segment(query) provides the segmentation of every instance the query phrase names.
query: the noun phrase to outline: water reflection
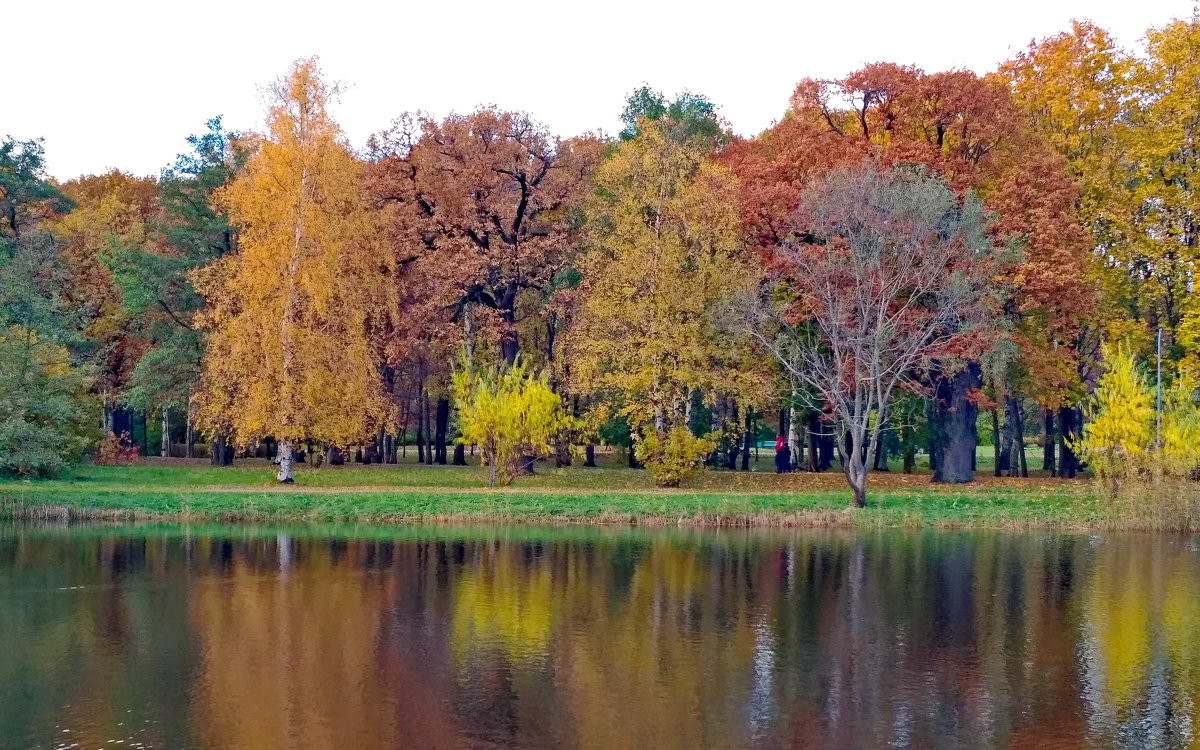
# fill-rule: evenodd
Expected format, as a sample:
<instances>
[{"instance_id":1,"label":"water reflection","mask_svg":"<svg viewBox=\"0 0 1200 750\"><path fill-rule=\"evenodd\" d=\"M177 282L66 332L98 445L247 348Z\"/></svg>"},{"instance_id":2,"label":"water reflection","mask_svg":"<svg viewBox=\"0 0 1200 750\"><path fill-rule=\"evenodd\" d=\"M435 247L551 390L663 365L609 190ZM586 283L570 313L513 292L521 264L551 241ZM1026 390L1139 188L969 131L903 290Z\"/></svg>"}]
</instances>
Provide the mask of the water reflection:
<instances>
[{"instance_id":1,"label":"water reflection","mask_svg":"<svg viewBox=\"0 0 1200 750\"><path fill-rule=\"evenodd\" d=\"M1200 745L1200 548L1188 537L917 533L720 533L689 531L188 528L0 528L0 747L98 746L121 739L127 746L223 748L757 747L1195 747Z\"/></svg>"}]
</instances>

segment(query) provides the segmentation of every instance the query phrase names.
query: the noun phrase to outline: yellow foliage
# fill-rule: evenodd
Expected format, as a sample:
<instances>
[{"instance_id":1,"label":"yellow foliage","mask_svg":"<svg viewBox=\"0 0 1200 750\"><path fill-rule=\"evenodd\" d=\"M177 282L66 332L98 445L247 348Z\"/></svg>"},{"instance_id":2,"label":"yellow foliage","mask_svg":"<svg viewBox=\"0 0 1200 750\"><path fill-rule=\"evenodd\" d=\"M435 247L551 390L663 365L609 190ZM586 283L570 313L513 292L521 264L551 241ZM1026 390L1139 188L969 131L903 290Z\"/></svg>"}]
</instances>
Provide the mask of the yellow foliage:
<instances>
[{"instance_id":1,"label":"yellow foliage","mask_svg":"<svg viewBox=\"0 0 1200 750\"><path fill-rule=\"evenodd\" d=\"M1080 452L1098 477L1107 478L1126 474L1140 466L1145 453L1151 446L1155 419L1154 398L1143 377L1137 368L1134 356L1126 346L1105 347L1104 354L1108 369L1100 379L1094 396L1092 420L1084 429Z\"/></svg>"},{"instance_id":2,"label":"yellow foliage","mask_svg":"<svg viewBox=\"0 0 1200 750\"><path fill-rule=\"evenodd\" d=\"M211 332L198 399L201 425L210 430L231 429L236 440L243 443L255 437L272 436L281 441L313 439L342 444L361 437L391 417L380 386L377 363L366 332L375 314L386 308L390 254L372 248L371 217L360 193L360 166L325 107L332 90L321 80L314 60L300 60L275 87L267 118L269 131L239 177L216 194L238 229L237 252L195 273L193 281L211 305L202 321Z\"/></svg>"},{"instance_id":3,"label":"yellow foliage","mask_svg":"<svg viewBox=\"0 0 1200 750\"><path fill-rule=\"evenodd\" d=\"M1092 422L1085 426L1082 438L1075 447L1104 484L1110 512L1130 513L1145 520L1176 526L1194 523L1200 508L1191 475L1200 463L1200 409L1196 407L1194 382L1185 374L1179 374L1170 387L1164 389L1161 416L1155 410L1155 392L1137 370L1134 356L1126 346L1104 349L1107 371L1100 379L1093 401Z\"/></svg>"},{"instance_id":4,"label":"yellow foliage","mask_svg":"<svg viewBox=\"0 0 1200 750\"><path fill-rule=\"evenodd\" d=\"M739 237L735 179L728 169L710 159L703 139L683 140L673 136L668 122L642 120L637 137L623 143L594 173L597 193L589 208L589 249L580 262L583 277L580 308L568 343L572 356L572 387L618 409L639 430L651 423L661 438L669 426L681 426L687 405L697 392L710 402L718 392L753 398L764 388L765 378L751 365L746 345L722 330L720 315L731 307L738 293L752 287L754 278L749 266L738 257Z\"/></svg>"},{"instance_id":5,"label":"yellow foliage","mask_svg":"<svg viewBox=\"0 0 1200 750\"><path fill-rule=\"evenodd\" d=\"M635 453L638 460L645 464L655 484L670 487L678 486L682 478L695 469L707 454L716 449L717 441L711 436L695 437L688 428L681 426L670 428L662 438L654 430L646 429L639 438L635 446Z\"/></svg>"},{"instance_id":6,"label":"yellow foliage","mask_svg":"<svg viewBox=\"0 0 1200 750\"><path fill-rule=\"evenodd\" d=\"M464 366L455 373L453 383L461 434L459 443L480 445L482 465L489 470L489 486L510 484L520 471L522 457L543 454L551 449L550 440L557 434L571 427L573 421L563 408L561 398L548 386L546 374L532 372L519 357L512 367L475 370Z\"/></svg>"},{"instance_id":7,"label":"yellow foliage","mask_svg":"<svg viewBox=\"0 0 1200 750\"><path fill-rule=\"evenodd\" d=\"M1163 402L1159 462L1162 472L1170 476L1182 477L1187 476L1200 464L1200 413L1195 404L1195 386L1190 377L1181 375L1163 394Z\"/></svg>"}]
</instances>

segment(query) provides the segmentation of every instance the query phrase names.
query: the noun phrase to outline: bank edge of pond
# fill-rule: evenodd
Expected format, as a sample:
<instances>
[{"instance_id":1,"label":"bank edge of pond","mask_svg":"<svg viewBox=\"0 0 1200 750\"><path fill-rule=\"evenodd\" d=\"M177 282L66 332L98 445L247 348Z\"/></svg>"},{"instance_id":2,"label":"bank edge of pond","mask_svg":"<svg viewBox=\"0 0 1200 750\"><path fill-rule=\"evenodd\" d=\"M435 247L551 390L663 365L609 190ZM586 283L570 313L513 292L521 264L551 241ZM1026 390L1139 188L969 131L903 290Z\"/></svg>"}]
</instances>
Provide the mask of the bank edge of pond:
<instances>
[{"instance_id":1,"label":"bank edge of pond","mask_svg":"<svg viewBox=\"0 0 1200 750\"><path fill-rule=\"evenodd\" d=\"M1091 492L962 491L954 493L878 492L867 509L850 508L845 493L819 492L797 494L647 493L519 492L452 492L415 488L386 492L205 492L203 488L172 491L136 489L128 491L63 490L39 491L36 484L26 488L11 485L0 488L0 519L17 520L137 522L148 521L245 523L330 522L373 524L595 525L600 526L677 527L1029 529L1090 530L1191 530L1146 519L1104 519Z\"/></svg>"}]
</instances>

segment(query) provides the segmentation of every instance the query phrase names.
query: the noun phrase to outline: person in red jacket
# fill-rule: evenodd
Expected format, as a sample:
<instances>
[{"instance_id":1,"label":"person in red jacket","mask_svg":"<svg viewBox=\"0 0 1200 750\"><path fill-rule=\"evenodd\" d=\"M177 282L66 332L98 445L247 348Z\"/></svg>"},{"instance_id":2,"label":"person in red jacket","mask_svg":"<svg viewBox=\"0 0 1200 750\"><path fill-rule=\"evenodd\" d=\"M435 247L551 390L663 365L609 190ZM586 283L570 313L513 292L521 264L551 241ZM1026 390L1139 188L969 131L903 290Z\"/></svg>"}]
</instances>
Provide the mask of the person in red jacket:
<instances>
[{"instance_id":1,"label":"person in red jacket","mask_svg":"<svg viewBox=\"0 0 1200 750\"><path fill-rule=\"evenodd\" d=\"M784 473L790 471L791 464L790 459L790 448L787 444L782 434L777 434L775 445L775 465L776 473Z\"/></svg>"}]
</instances>

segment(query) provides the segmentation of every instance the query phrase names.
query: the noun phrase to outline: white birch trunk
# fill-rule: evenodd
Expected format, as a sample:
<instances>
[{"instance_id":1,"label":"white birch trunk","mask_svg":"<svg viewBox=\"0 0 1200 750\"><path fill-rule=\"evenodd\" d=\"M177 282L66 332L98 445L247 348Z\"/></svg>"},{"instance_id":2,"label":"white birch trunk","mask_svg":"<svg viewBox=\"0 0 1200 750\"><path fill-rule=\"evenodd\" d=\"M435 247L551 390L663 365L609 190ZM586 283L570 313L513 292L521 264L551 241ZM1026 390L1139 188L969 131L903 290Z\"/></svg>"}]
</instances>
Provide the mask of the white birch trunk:
<instances>
[{"instance_id":1,"label":"white birch trunk","mask_svg":"<svg viewBox=\"0 0 1200 750\"><path fill-rule=\"evenodd\" d=\"M787 468L789 471L799 464L798 456L801 456L800 447L799 430L797 426L798 409L794 406L789 406L788 433L786 437L787 444L790 449L790 464ZM795 391L793 388L793 404L795 397Z\"/></svg>"},{"instance_id":2,"label":"white birch trunk","mask_svg":"<svg viewBox=\"0 0 1200 750\"><path fill-rule=\"evenodd\" d=\"M161 456L166 458L170 457L169 415L168 407L165 405L161 407L161 425L162 429L161 446Z\"/></svg>"},{"instance_id":3,"label":"white birch trunk","mask_svg":"<svg viewBox=\"0 0 1200 750\"><path fill-rule=\"evenodd\" d=\"M278 462L277 481L284 483L293 483L292 473L293 457L293 449L290 441L281 441L278 446Z\"/></svg>"}]
</instances>

